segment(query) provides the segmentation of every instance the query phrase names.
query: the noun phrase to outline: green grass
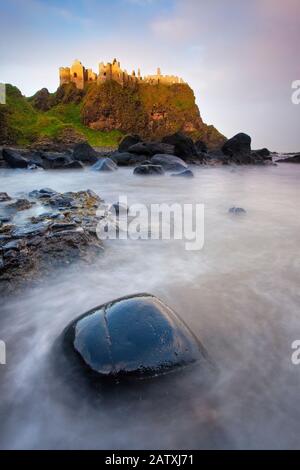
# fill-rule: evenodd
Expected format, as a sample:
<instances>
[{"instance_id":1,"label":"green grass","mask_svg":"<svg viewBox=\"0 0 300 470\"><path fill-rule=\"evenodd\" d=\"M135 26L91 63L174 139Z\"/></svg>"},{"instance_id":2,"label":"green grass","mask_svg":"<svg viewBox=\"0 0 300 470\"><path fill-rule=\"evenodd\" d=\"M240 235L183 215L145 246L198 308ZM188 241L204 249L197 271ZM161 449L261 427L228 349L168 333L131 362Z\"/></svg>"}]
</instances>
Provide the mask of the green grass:
<instances>
[{"instance_id":1,"label":"green grass","mask_svg":"<svg viewBox=\"0 0 300 470\"><path fill-rule=\"evenodd\" d=\"M54 121L61 123L65 127L71 127L75 128L78 132L85 136L89 143L93 146L116 146L120 140L123 134L119 131L115 130L111 131L99 131L91 129L82 124L81 119L81 104L76 104L71 103L67 104L60 104L50 109L45 115L46 116ZM63 129L61 127L60 131Z\"/></svg>"},{"instance_id":2,"label":"green grass","mask_svg":"<svg viewBox=\"0 0 300 470\"><path fill-rule=\"evenodd\" d=\"M81 121L81 105L71 103L58 105L45 112L34 109L30 102L23 96L17 88L7 84L7 103L5 107L7 111L7 120L11 135L14 143L20 146L27 146L41 137L57 138L65 128L73 128L79 133L83 135L92 146L112 147L117 145L123 134L117 130L108 132L93 130L83 125Z\"/></svg>"}]
</instances>

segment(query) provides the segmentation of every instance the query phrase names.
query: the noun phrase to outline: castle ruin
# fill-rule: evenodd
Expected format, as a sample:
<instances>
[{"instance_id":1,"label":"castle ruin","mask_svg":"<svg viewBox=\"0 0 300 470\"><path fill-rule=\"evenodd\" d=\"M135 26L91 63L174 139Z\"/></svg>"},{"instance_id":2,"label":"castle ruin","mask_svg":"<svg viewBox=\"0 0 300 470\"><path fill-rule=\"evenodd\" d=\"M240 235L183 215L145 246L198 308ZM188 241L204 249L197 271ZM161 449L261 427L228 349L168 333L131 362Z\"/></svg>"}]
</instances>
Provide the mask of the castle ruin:
<instances>
[{"instance_id":1,"label":"castle ruin","mask_svg":"<svg viewBox=\"0 0 300 470\"><path fill-rule=\"evenodd\" d=\"M176 76L170 75L162 75L159 67L156 74L143 77L142 76L139 68L137 73L133 70L132 74L128 74L126 70L121 70L120 62L114 59L112 63L104 64L102 61L99 65L99 69L98 74L94 73L91 69L86 69L78 59L74 61L71 67L61 67L59 70L60 85L66 84L72 82L75 84L78 89L83 89L87 83L92 82L102 83L107 80L112 80L116 81L123 86L132 83L147 83L155 85L160 83L170 85L181 83L185 83L182 79Z\"/></svg>"}]
</instances>

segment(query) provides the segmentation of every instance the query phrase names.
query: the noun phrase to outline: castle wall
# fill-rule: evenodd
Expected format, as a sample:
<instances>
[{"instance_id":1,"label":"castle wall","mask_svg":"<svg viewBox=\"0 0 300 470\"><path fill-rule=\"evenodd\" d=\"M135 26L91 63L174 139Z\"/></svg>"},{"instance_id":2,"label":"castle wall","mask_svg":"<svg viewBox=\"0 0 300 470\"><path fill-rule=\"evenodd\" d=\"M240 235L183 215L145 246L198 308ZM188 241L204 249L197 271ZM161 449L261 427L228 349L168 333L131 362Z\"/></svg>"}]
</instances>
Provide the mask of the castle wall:
<instances>
[{"instance_id":1,"label":"castle wall","mask_svg":"<svg viewBox=\"0 0 300 470\"><path fill-rule=\"evenodd\" d=\"M91 70L93 69L86 69L79 60L75 60L71 67L61 67L59 70L60 85L67 83L74 82L77 88L83 89L87 82L96 81L102 83L107 80L113 80L121 84L122 86L128 84L133 84L138 82L143 83L147 83L155 85L160 83L168 85L179 83L184 83L182 79L176 76L172 76L162 75L159 67L156 74L143 77L142 76L139 68L136 76L135 70L129 75L126 70L122 70L119 62L115 58L112 63L104 64L102 61L99 65L99 70L98 75Z\"/></svg>"}]
</instances>

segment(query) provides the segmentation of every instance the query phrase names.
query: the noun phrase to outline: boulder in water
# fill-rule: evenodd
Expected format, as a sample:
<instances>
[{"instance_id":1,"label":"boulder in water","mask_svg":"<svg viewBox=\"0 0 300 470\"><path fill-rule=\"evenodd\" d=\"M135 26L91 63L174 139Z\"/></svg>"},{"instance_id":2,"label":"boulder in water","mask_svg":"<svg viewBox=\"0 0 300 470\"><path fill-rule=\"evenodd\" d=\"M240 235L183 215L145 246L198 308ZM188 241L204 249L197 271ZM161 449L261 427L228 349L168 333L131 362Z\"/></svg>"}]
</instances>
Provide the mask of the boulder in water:
<instances>
[{"instance_id":1,"label":"boulder in water","mask_svg":"<svg viewBox=\"0 0 300 470\"><path fill-rule=\"evenodd\" d=\"M87 142L77 144L74 148L73 153L73 159L81 162L85 164L93 164L97 162L98 160L99 155L98 154Z\"/></svg>"},{"instance_id":2,"label":"boulder in water","mask_svg":"<svg viewBox=\"0 0 300 470\"><path fill-rule=\"evenodd\" d=\"M117 170L117 165L112 159L108 158L103 158L105 159L100 159L90 168L94 171L108 172Z\"/></svg>"},{"instance_id":3,"label":"boulder in water","mask_svg":"<svg viewBox=\"0 0 300 470\"><path fill-rule=\"evenodd\" d=\"M187 168L187 164L180 158L174 155L158 154L157 154L152 157L151 161L153 164L160 165L167 171L182 171L186 169Z\"/></svg>"},{"instance_id":4,"label":"boulder in water","mask_svg":"<svg viewBox=\"0 0 300 470\"><path fill-rule=\"evenodd\" d=\"M138 377L158 375L200 361L206 362L208 357L205 349L189 329L174 311L157 298L147 293L122 298L98 307L84 314L71 323L64 331L63 338L65 349L69 354L90 372L92 371L99 377L111 377L132 376Z\"/></svg>"},{"instance_id":5,"label":"boulder in water","mask_svg":"<svg viewBox=\"0 0 300 470\"><path fill-rule=\"evenodd\" d=\"M147 164L141 164L134 169L134 174L136 175L140 175L144 176L149 175L160 175L164 174L164 170L162 166L161 165Z\"/></svg>"},{"instance_id":6,"label":"boulder in water","mask_svg":"<svg viewBox=\"0 0 300 470\"><path fill-rule=\"evenodd\" d=\"M231 208L230 208L228 212L231 214L238 215L245 214L246 212L246 210L240 207L233 207Z\"/></svg>"}]
</instances>

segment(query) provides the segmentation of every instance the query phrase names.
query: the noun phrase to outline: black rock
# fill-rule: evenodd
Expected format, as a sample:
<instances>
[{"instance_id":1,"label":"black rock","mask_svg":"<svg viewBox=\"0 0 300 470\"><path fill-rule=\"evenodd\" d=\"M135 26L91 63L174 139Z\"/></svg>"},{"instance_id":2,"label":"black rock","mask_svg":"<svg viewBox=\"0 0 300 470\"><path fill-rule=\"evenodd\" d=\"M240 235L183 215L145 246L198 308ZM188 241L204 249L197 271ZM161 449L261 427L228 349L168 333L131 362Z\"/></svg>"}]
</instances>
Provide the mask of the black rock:
<instances>
[{"instance_id":1,"label":"black rock","mask_svg":"<svg viewBox=\"0 0 300 470\"><path fill-rule=\"evenodd\" d=\"M197 150L193 141L190 137L188 137L181 133L177 132L175 134L164 137L162 140L163 143L169 144L174 146L174 154L179 157L186 161L191 159L197 156Z\"/></svg>"},{"instance_id":2,"label":"black rock","mask_svg":"<svg viewBox=\"0 0 300 470\"><path fill-rule=\"evenodd\" d=\"M65 352L70 359L79 363L82 367L82 371L93 372L96 377L113 377L132 376L136 377L151 376L162 374L199 361L205 363L209 360L205 349L176 313L157 298L148 294L141 294L133 296L125 297L100 306L86 313L75 320L64 330L62 338Z\"/></svg>"},{"instance_id":3,"label":"black rock","mask_svg":"<svg viewBox=\"0 0 300 470\"><path fill-rule=\"evenodd\" d=\"M11 168L27 168L28 164L28 160L23 157L21 153L16 150L8 148L3 148L2 154L5 161Z\"/></svg>"},{"instance_id":4,"label":"black rock","mask_svg":"<svg viewBox=\"0 0 300 470\"><path fill-rule=\"evenodd\" d=\"M148 164L144 165L142 164L135 168L133 173L137 175L160 175L164 174L164 170L162 166L160 165L156 165L152 164L150 165Z\"/></svg>"},{"instance_id":5,"label":"black rock","mask_svg":"<svg viewBox=\"0 0 300 470\"><path fill-rule=\"evenodd\" d=\"M153 142L141 142L136 144L129 147L128 152L133 153L139 155L145 155L149 157L153 156L157 154L173 154L174 152L174 145L171 145L167 143Z\"/></svg>"},{"instance_id":6,"label":"black rock","mask_svg":"<svg viewBox=\"0 0 300 470\"><path fill-rule=\"evenodd\" d=\"M277 162L284 163L282 162L289 163L300 163L300 154L296 155L293 156L289 157L288 157L284 159L277 160Z\"/></svg>"},{"instance_id":7,"label":"black rock","mask_svg":"<svg viewBox=\"0 0 300 470\"><path fill-rule=\"evenodd\" d=\"M232 162L238 164L249 164L253 163L253 159L251 157L251 137L243 133L239 133L230 139L226 141L222 148L222 151L226 157L227 162Z\"/></svg>"},{"instance_id":8,"label":"black rock","mask_svg":"<svg viewBox=\"0 0 300 470\"><path fill-rule=\"evenodd\" d=\"M50 188L43 188L39 190L34 190L29 193L29 197L40 199L46 199L58 194L58 193Z\"/></svg>"},{"instance_id":9,"label":"black rock","mask_svg":"<svg viewBox=\"0 0 300 470\"><path fill-rule=\"evenodd\" d=\"M138 143L142 141L142 139L137 135L126 135L121 141L118 148L119 153L123 153L128 151L129 147Z\"/></svg>"},{"instance_id":10,"label":"black rock","mask_svg":"<svg viewBox=\"0 0 300 470\"><path fill-rule=\"evenodd\" d=\"M201 154L202 153L207 153L208 151L208 149L206 143L201 140L199 140L195 142L195 145L197 152Z\"/></svg>"},{"instance_id":11,"label":"black rock","mask_svg":"<svg viewBox=\"0 0 300 470\"><path fill-rule=\"evenodd\" d=\"M246 210L242 208L238 207L234 207L230 208L228 212L231 214L238 215L245 214L246 212Z\"/></svg>"},{"instance_id":12,"label":"black rock","mask_svg":"<svg viewBox=\"0 0 300 470\"><path fill-rule=\"evenodd\" d=\"M84 165L79 161L70 161L72 162L65 163L62 168L63 169L73 169L80 170L84 168Z\"/></svg>"},{"instance_id":13,"label":"black rock","mask_svg":"<svg viewBox=\"0 0 300 470\"><path fill-rule=\"evenodd\" d=\"M0 202L4 202L8 201L12 199L6 192L0 192Z\"/></svg>"},{"instance_id":14,"label":"black rock","mask_svg":"<svg viewBox=\"0 0 300 470\"><path fill-rule=\"evenodd\" d=\"M43 155L43 167L46 169L61 169L65 167L68 164L72 162L72 158L71 158L70 154L66 153L66 154L62 153L50 152L44 152Z\"/></svg>"},{"instance_id":15,"label":"black rock","mask_svg":"<svg viewBox=\"0 0 300 470\"><path fill-rule=\"evenodd\" d=\"M147 157L146 156L134 154L127 152L119 153L121 152L115 152L111 153L110 158L119 166L126 166L133 165L144 162L145 161Z\"/></svg>"},{"instance_id":16,"label":"black rock","mask_svg":"<svg viewBox=\"0 0 300 470\"><path fill-rule=\"evenodd\" d=\"M159 154L152 156L151 163L156 165L160 165L167 171L178 171L183 170L187 168L187 164L180 158L174 155Z\"/></svg>"},{"instance_id":17,"label":"black rock","mask_svg":"<svg viewBox=\"0 0 300 470\"><path fill-rule=\"evenodd\" d=\"M98 160L99 155L98 154L88 143L84 142L85 143L80 143L75 146L73 152L73 159L81 162L87 164L93 164L97 162Z\"/></svg>"},{"instance_id":18,"label":"black rock","mask_svg":"<svg viewBox=\"0 0 300 470\"><path fill-rule=\"evenodd\" d=\"M31 224L27 224L23 226L18 227L12 231L12 236L16 238L28 237L32 237L37 235L41 235L45 233L47 231L49 224L45 222L39 222L41 223Z\"/></svg>"},{"instance_id":19,"label":"black rock","mask_svg":"<svg viewBox=\"0 0 300 470\"><path fill-rule=\"evenodd\" d=\"M185 169L185 170L178 173L173 174L170 176L176 176L188 178L192 178L194 177L194 173L189 169Z\"/></svg>"},{"instance_id":20,"label":"black rock","mask_svg":"<svg viewBox=\"0 0 300 470\"><path fill-rule=\"evenodd\" d=\"M261 148L263 149L255 150L254 152L261 157L265 158L266 157L270 157L271 153L267 148Z\"/></svg>"},{"instance_id":21,"label":"black rock","mask_svg":"<svg viewBox=\"0 0 300 470\"><path fill-rule=\"evenodd\" d=\"M7 208L12 209L18 211L26 210L31 208L35 203L22 198L20 199L18 199L12 203L10 203L7 207Z\"/></svg>"},{"instance_id":22,"label":"black rock","mask_svg":"<svg viewBox=\"0 0 300 470\"><path fill-rule=\"evenodd\" d=\"M114 171L118 168L116 163L110 158L103 158L105 159L100 159L90 168L95 171L108 172Z\"/></svg>"}]
</instances>

